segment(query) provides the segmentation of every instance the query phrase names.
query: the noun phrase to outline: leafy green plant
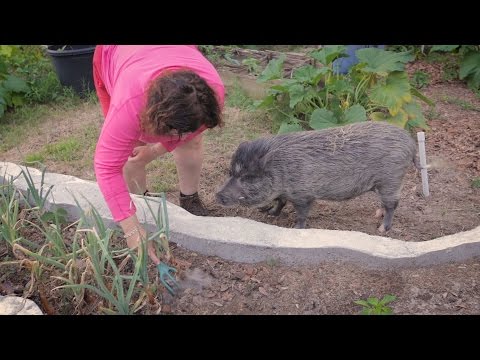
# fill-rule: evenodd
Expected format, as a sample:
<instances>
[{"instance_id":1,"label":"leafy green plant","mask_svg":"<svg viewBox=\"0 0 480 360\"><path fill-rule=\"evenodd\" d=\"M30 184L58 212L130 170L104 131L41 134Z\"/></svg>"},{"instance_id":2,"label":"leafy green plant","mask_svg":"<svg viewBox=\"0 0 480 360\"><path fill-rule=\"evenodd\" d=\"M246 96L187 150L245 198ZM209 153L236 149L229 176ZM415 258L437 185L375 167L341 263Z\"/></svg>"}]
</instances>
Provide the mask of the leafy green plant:
<instances>
[{"instance_id":1,"label":"leafy green plant","mask_svg":"<svg viewBox=\"0 0 480 360\"><path fill-rule=\"evenodd\" d=\"M229 87L227 93L226 102L229 107L235 107L246 110L249 110L253 108L254 101L248 94L245 89L244 90L238 81L235 81L232 86Z\"/></svg>"},{"instance_id":2,"label":"leafy green plant","mask_svg":"<svg viewBox=\"0 0 480 360\"><path fill-rule=\"evenodd\" d=\"M416 70L412 77L412 82L414 86L418 89L420 89L428 85L430 81L430 76L429 74L422 71L420 71Z\"/></svg>"},{"instance_id":3,"label":"leafy green plant","mask_svg":"<svg viewBox=\"0 0 480 360\"><path fill-rule=\"evenodd\" d=\"M45 211L45 206L46 200L52 189L54 185L50 185L46 190L45 182L44 181L46 169L45 167L42 169L40 182L38 190L28 167L23 168L25 169L21 169L21 173L24 177L27 184L27 193L25 198L25 202L29 204L32 202L38 210L41 216Z\"/></svg>"},{"instance_id":4,"label":"leafy green plant","mask_svg":"<svg viewBox=\"0 0 480 360\"><path fill-rule=\"evenodd\" d=\"M59 277L56 278L68 283L57 288L69 288L77 290L83 289L87 289L95 293L105 299L107 303L102 309L105 313L133 314L144 298L140 298L132 308L131 303L134 293L138 292L137 283L139 279L139 273L141 268L146 266L146 250L142 251L143 256L139 257L139 261L135 261L135 268L132 275L125 275L121 274L119 267L114 260L110 246L110 241L113 234L113 230L104 228L100 231L95 228L85 227L79 226L78 231L84 232L85 236L82 244L82 248L87 255L89 267L93 273L94 285L82 283L75 283L70 279ZM102 222L97 211L91 213L97 218L96 222ZM82 217L81 225L85 226L86 217ZM130 256L136 260L135 254L131 252Z\"/></svg>"},{"instance_id":5,"label":"leafy green plant","mask_svg":"<svg viewBox=\"0 0 480 360\"><path fill-rule=\"evenodd\" d=\"M392 295L386 295L380 300L374 297L367 298L367 300L358 300L353 303L363 306L361 313L363 315L386 315L394 313L392 310L387 304L397 299Z\"/></svg>"},{"instance_id":6,"label":"leafy green plant","mask_svg":"<svg viewBox=\"0 0 480 360\"><path fill-rule=\"evenodd\" d=\"M480 90L480 45L436 45L431 48L430 52L447 52L455 54L459 57L458 78L465 81L472 90Z\"/></svg>"},{"instance_id":7,"label":"leafy green plant","mask_svg":"<svg viewBox=\"0 0 480 360\"><path fill-rule=\"evenodd\" d=\"M16 190L13 185L13 179L10 179L10 181L6 182L0 186L0 240L4 240L12 247L21 237L18 231L21 223L19 216L19 205L16 194Z\"/></svg>"},{"instance_id":8,"label":"leafy green plant","mask_svg":"<svg viewBox=\"0 0 480 360\"><path fill-rule=\"evenodd\" d=\"M320 129L363 121L369 118L375 121L386 121L404 128L417 127L428 128L420 107L412 96L416 96L423 101L432 104L432 102L411 86L404 68L406 63L414 58L410 53L398 53L375 48L359 49L356 54L360 62L351 68L347 75L334 74L333 61L347 55L345 46L334 45L310 52L311 58L315 61L315 65L305 65L294 70L290 78L284 78L283 73L284 56L271 60L258 79L259 82L272 82L265 98L255 104L259 107L268 108L280 124L278 133L311 129Z\"/></svg>"},{"instance_id":9,"label":"leafy green plant","mask_svg":"<svg viewBox=\"0 0 480 360\"><path fill-rule=\"evenodd\" d=\"M29 90L27 83L21 78L12 74L8 71L7 61L17 49L14 45L0 45L0 119L8 109L11 108L17 107L23 104L23 100L24 96Z\"/></svg>"},{"instance_id":10,"label":"leafy green plant","mask_svg":"<svg viewBox=\"0 0 480 360\"><path fill-rule=\"evenodd\" d=\"M255 75L258 75L260 72L261 68L259 63L257 59L253 58L248 58L243 60L242 61L242 65L246 66L249 73L251 73Z\"/></svg>"},{"instance_id":11,"label":"leafy green plant","mask_svg":"<svg viewBox=\"0 0 480 360\"><path fill-rule=\"evenodd\" d=\"M72 291L78 306L84 301L85 289L95 293L104 300L100 305L100 310L109 314L131 314L136 312L148 302L154 303L157 286L150 281L147 269L148 257L146 247L147 242L142 243L139 255L129 249L119 248L118 242L111 242L115 231L106 226L97 210L90 204L89 211L83 211L78 201L74 198L81 213L81 219L63 229L62 225L66 220L67 212L59 208L46 212L45 204L52 188L45 185L45 168L39 182L32 175L27 167L22 172L28 187L26 196L14 189L13 180L0 186L0 240L5 240L11 247L14 254L23 253L23 257L15 261L4 262L0 265L20 264L29 268L32 273L31 291L35 280L41 281L42 275L54 272L51 277L65 283L53 289L68 289ZM150 214L157 226L156 230L146 241L152 241L159 237L157 251L169 253L168 243L169 229L165 194L161 194L160 200L145 198ZM45 241L37 239L38 243L29 241L21 237L19 230L22 225L36 229L42 234ZM73 241L65 241L62 231L77 225ZM20 214L20 202L23 198L26 207L30 202L33 207L22 209L28 214L29 220ZM158 202L157 212L153 210L150 202ZM126 266L128 262L132 262L132 267Z\"/></svg>"}]
</instances>

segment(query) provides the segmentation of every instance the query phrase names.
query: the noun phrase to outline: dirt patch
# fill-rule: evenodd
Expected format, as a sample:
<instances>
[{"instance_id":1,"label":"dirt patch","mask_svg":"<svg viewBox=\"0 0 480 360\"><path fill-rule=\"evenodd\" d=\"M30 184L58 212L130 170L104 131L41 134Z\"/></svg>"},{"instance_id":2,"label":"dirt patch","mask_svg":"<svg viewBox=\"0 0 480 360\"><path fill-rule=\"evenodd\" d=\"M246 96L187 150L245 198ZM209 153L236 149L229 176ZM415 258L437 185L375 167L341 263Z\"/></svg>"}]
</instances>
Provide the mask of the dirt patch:
<instances>
[{"instance_id":1,"label":"dirt patch","mask_svg":"<svg viewBox=\"0 0 480 360\"><path fill-rule=\"evenodd\" d=\"M23 165L26 156L33 153L41 152L47 144L52 144L72 136L95 136L95 134L84 134L85 129L93 129L98 135L103 123L103 117L98 104L84 103L74 109L60 110L51 113L47 119L39 119L40 125L18 144L10 150L0 154L0 161L5 161ZM86 180L95 180L93 165L93 149L84 149L82 157L75 161L66 162L62 161L52 161L50 160L44 161L48 171L54 173L66 174L79 177ZM84 166L88 164L92 166Z\"/></svg>"},{"instance_id":2,"label":"dirt patch","mask_svg":"<svg viewBox=\"0 0 480 360\"><path fill-rule=\"evenodd\" d=\"M374 270L345 263L323 263L307 266L285 266L272 259L266 262L251 264L236 263L216 257L207 257L172 245L172 251L178 272L178 280L182 290L173 298L161 285L152 302L139 309L138 314L313 314L359 314L363 308L353 302L370 297L381 298L389 293L397 298L389 305L395 314L478 314L480 310L480 258L464 262L417 268ZM0 278L0 295L10 295L25 296L36 302L45 314L100 314L105 303L94 293L87 291L83 301L76 304L70 291L53 288L61 284L51 276L61 276L58 272L44 271L40 280L33 282L28 269L11 266L4 266ZM149 273L154 282L159 285L155 269L151 266ZM0 262L5 261L5 249L0 249ZM31 240L36 238L32 233Z\"/></svg>"}]
</instances>

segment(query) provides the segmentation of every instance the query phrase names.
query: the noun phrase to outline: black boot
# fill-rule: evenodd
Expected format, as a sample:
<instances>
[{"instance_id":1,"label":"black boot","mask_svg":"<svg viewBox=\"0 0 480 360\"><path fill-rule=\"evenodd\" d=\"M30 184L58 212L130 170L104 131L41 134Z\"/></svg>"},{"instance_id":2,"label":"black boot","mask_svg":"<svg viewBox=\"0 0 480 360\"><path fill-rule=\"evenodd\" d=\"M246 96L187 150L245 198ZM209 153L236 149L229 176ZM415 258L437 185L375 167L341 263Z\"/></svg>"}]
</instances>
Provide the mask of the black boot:
<instances>
[{"instance_id":1,"label":"black boot","mask_svg":"<svg viewBox=\"0 0 480 360\"><path fill-rule=\"evenodd\" d=\"M185 195L180 192L180 196L179 198L180 202L180 206L189 212L194 215L201 216L208 216L209 212L202 202L199 197L198 192L195 193L191 195Z\"/></svg>"}]
</instances>

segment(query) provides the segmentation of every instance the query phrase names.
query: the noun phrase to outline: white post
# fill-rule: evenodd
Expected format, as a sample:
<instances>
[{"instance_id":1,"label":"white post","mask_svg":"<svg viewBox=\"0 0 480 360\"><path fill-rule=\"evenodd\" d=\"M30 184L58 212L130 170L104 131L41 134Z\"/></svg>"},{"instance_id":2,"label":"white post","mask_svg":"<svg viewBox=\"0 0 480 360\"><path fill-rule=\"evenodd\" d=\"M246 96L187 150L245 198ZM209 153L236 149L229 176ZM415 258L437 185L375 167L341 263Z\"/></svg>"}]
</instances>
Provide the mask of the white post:
<instances>
[{"instance_id":1,"label":"white post","mask_svg":"<svg viewBox=\"0 0 480 360\"><path fill-rule=\"evenodd\" d=\"M423 132L419 132L418 131L417 136L419 147L419 153L421 169L422 184L423 190L423 195L426 197L430 196L429 195L429 190L428 177L426 160L425 141L425 133Z\"/></svg>"}]
</instances>

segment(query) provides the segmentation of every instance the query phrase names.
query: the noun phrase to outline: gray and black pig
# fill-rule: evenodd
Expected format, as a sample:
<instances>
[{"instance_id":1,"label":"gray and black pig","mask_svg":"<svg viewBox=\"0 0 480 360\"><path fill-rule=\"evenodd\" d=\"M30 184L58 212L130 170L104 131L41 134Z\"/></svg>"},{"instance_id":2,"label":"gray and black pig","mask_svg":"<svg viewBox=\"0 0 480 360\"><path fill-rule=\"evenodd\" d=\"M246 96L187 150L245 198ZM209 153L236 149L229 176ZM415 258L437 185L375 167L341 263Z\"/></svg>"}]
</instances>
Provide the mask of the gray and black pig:
<instances>
[{"instance_id":1,"label":"gray and black pig","mask_svg":"<svg viewBox=\"0 0 480 360\"><path fill-rule=\"evenodd\" d=\"M337 201L351 199L369 191L374 191L380 196L382 208L377 211L377 216L384 215L383 223L378 229L382 234L391 229L394 211L399 203L403 177L412 163L419 167L416 155L416 144L408 132L398 127L382 122L367 121L330 129L289 133L242 143L231 158L230 176L216 195L217 202L224 206L240 205L259 208L277 217L288 200L292 203L296 212L296 221L295 228L305 228L307 216L315 199Z\"/></svg>"}]
</instances>

